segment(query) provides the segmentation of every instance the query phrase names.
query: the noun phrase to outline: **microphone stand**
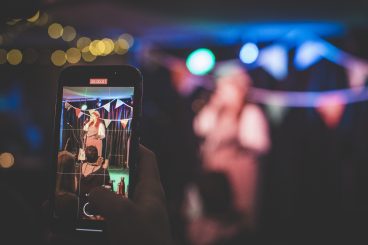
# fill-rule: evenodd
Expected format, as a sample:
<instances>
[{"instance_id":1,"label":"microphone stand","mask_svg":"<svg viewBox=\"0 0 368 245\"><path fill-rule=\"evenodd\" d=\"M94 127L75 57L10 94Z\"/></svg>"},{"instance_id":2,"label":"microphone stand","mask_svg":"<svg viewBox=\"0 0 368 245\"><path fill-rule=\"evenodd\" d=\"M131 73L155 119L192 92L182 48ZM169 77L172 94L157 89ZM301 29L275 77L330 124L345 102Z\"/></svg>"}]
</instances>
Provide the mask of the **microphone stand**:
<instances>
[{"instance_id":1,"label":"microphone stand","mask_svg":"<svg viewBox=\"0 0 368 245\"><path fill-rule=\"evenodd\" d=\"M64 149L64 151L66 151L68 144L70 140L70 136L69 136L66 142ZM69 124L71 123L67 122L67 125L72 128L74 128Z\"/></svg>"}]
</instances>

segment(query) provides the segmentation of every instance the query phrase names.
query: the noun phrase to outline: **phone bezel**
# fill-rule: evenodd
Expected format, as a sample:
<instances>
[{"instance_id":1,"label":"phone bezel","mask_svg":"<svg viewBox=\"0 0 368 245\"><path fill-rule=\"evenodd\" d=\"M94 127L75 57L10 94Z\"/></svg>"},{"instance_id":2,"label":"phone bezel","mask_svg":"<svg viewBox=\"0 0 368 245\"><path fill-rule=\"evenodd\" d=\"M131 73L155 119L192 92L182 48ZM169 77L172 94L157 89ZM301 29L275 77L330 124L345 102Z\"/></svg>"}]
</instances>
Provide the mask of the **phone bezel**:
<instances>
[{"instance_id":1,"label":"phone bezel","mask_svg":"<svg viewBox=\"0 0 368 245\"><path fill-rule=\"evenodd\" d=\"M51 209L54 222L57 222L54 216L54 211L56 180L57 157L59 146L60 128L63 87L65 86L72 87L134 87L133 101L134 109L133 117L131 125L132 129L131 136L129 160L129 177L128 194L129 198L133 197L137 174L138 153L140 120L142 112L141 106L142 104L142 87L143 79L139 70L133 66L125 65L93 66L78 66L66 67L61 73L58 80L57 98L55 105L54 132L54 146L52 170L54 174L52 174L53 177L50 197L52 209ZM104 222L100 221L86 220L82 220L76 219L74 230L85 231L104 231ZM108 85L89 85L90 78L108 78Z\"/></svg>"}]
</instances>

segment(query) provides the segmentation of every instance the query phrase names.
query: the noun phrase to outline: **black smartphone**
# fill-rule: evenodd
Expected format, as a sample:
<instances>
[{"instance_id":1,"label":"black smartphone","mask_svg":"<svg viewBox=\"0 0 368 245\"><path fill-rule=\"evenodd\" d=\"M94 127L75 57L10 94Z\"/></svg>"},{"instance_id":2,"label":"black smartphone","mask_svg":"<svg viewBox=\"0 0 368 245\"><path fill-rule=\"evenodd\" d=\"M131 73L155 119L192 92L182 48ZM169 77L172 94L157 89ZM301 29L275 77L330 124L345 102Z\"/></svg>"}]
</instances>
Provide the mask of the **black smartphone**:
<instances>
[{"instance_id":1,"label":"black smartphone","mask_svg":"<svg viewBox=\"0 0 368 245\"><path fill-rule=\"evenodd\" d=\"M63 70L59 77L59 81L54 128L55 132L55 151L54 156L55 184L53 190L53 213L54 221L72 225L77 231L103 231L104 225L104 217L92 209L88 199L89 192L95 187L102 186L124 198L131 198L133 193L136 174L139 140L139 123L141 114L142 84L142 76L138 69L127 65L121 66L72 66Z\"/></svg>"}]
</instances>

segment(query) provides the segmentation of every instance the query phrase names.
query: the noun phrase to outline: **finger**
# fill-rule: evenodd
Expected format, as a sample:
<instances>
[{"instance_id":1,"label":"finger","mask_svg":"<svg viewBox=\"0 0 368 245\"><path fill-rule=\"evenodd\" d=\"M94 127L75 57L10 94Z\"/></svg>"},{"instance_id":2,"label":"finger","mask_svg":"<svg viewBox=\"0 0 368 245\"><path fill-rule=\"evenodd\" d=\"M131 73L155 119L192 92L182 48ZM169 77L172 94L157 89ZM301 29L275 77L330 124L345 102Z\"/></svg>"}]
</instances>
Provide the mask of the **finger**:
<instances>
[{"instance_id":1,"label":"finger","mask_svg":"<svg viewBox=\"0 0 368 245\"><path fill-rule=\"evenodd\" d=\"M144 224L141 215L131 200L122 197L102 187L97 187L90 192L89 199L92 208L106 219L107 233L111 245L117 245L124 244L128 245L133 244L143 244L142 239L144 240L145 236L141 234L141 230L145 230Z\"/></svg>"},{"instance_id":2,"label":"finger","mask_svg":"<svg viewBox=\"0 0 368 245\"><path fill-rule=\"evenodd\" d=\"M165 198L163 189L161 183L155 154L151 151L142 145L140 145L139 150L139 158L137 178L137 182L135 187L133 200L138 204L143 204L149 201L153 200L157 200L164 203Z\"/></svg>"},{"instance_id":3,"label":"finger","mask_svg":"<svg viewBox=\"0 0 368 245\"><path fill-rule=\"evenodd\" d=\"M90 193L88 198L92 208L96 213L100 214L108 220L113 220L119 217L131 217L134 212L134 206L132 202L128 199L120 196L114 193L113 192L102 187L98 187L93 189Z\"/></svg>"}]
</instances>

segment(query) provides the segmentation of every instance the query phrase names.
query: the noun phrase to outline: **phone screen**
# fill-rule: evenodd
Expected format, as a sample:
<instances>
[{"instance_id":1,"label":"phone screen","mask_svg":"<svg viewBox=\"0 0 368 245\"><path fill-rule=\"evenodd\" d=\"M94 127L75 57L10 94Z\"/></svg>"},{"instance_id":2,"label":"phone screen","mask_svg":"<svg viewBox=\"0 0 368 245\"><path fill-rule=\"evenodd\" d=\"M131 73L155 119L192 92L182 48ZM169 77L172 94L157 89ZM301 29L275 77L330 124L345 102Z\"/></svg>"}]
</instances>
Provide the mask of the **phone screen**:
<instances>
[{"instance_id":1,"label":"phone screen","mask_svg":"<svg viewBox=\"0 0 368 245\"><path fill-rule=\"evenodd\" d=\"M62 99L60 109L60 120L58 152L55 197L54 216L60 219L77 220L76 224L86 221L92 221L96 222L103 221L104 217L93 211L87 197L91 190L98 186L102 186L123 197L128 197L130 146L132 131L132 124L134 109L133 101L134 87L98 87L64 86L62 90Z\"/></svg>"}]
</instances>

